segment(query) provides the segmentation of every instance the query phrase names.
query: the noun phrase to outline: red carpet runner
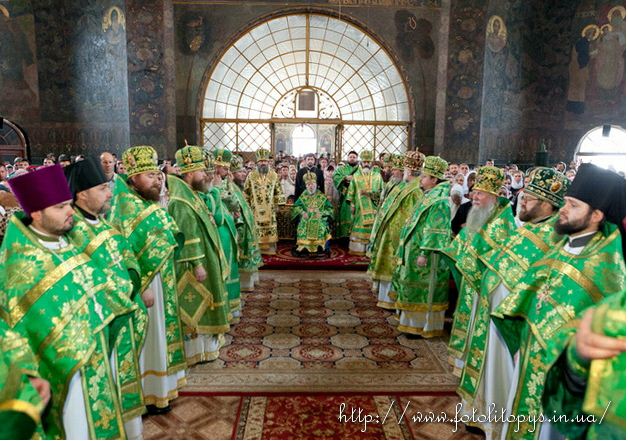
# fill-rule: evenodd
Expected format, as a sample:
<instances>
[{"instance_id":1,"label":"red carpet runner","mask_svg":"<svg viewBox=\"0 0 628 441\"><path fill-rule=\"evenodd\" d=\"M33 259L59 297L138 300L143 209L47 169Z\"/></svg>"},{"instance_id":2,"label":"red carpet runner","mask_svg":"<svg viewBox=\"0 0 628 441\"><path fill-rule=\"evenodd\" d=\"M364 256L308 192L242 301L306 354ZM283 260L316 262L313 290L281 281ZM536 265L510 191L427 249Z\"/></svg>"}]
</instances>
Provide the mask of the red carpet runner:
<instances>
[{"instance_id":1,"label":"red carpet runner","mask_svg":"<svg viewBox=\"0 0 628 441\"><path fill-rule=\"evenodd\" d=\"M418 411L424 414L431 412L449 419L454 418L457 397L449 395L395 396L375 395L302 395L296 394L273 396L207 396L186 393L175 401L171 414L144 418L144 439L354 439L358 440L367 439L383 440L390 439L481 439L465 431L463 425L456 426L450 421L438 423L418 421Z\"/></svg>"},{"instance_id":2,"label":"red carpet runner","mask_svg":"<svg viewBox=\"0 0 628 441\"><path fill-rule=\"evenodd\" d=\"M292 255L292 248L295 242L280 242L277 247L277 254L273 256L263 256L264 264L263 269L277 269L288 270L292 269L313 270L365 270L368 268L369 258L362 256L355 256L348 253L348 251L332 243L331 253L331 257L315 258L308 258L296 257Z\"/></svg>"}]
</instances>

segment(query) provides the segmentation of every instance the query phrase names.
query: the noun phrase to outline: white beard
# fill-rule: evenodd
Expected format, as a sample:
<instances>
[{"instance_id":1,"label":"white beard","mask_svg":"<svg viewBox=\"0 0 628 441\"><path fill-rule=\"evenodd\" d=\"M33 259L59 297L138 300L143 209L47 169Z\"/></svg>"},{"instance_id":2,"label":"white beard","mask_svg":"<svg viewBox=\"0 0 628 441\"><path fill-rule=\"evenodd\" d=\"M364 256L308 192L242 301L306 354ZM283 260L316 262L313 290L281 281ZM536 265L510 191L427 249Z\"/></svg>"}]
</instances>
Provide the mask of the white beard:
<instances>
[{"instance_id":1,"label":"white beard","mask_svg":"<svg viewBox=\"0 0 628 441\"><path fill-rule=\"evenodd\" d=\"M364 174L366 174L370 173L371 169L368 167L362 167L362 170Z\"/></svg>"},{"instance_id":2,"label":"white beard","mask_svg":"<svg viewBox=\"0 0 628 441\"><path fill-rule=\"evenodd\" d=\"M517 190L522 188L524 183L522 179L521 181L518 182L512 181L511 186L512 189Z\"/></svg>"},{"instance_id":3,"label":"white beard","mask_svg":"<svg viewBox=\"0 0 628 441\"><path fill-rule=\"evenodd\" d=\"M483 227L493 214L495 209L497 205L497 202L489 204L487 207L472 206L468 214L466 222L466 228L470 233L469 237L473 235L479 231Z\"/></svg>"},{"instance_id":4,"label":"white beard","mask_svg":"<svg viewBox=\"0 0 628 441\"><path fill-rule=\"evenodd\" d=\"M307 189L307 193L310 195L314 195L316 193L317 189L318 188L315 188L311 190L309 189Z\"/></svg>"},{"instance_id":5,"label":"white beard","mask_svg":"<svg viewBox=\"0 0 628 441\"><path fill-rule=\"evenodd\" d=\"M389 182L398 183L400 183L402 179L397 176L392 175L389 180Z\"/></svg>"}]
</instances>

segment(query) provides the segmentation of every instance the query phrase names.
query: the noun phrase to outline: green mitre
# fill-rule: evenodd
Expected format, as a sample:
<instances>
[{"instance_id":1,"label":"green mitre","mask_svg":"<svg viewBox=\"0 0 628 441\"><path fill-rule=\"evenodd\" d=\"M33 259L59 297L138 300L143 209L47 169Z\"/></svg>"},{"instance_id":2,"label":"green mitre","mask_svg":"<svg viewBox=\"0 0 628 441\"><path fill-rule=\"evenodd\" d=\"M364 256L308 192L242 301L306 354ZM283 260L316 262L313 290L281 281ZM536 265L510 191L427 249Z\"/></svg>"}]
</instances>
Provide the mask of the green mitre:
<instances>
[{"instance_id":1,"label":"green mitre","mask_svg":"<svg viewBox=\"0 0 628 441\"><path fill-rule=\"evenodd\" d=\"M200 147L196 146L185 146L177 151L175 154L176 163L178 164L182 174L190 173L196 171L202 171L206 170L204 150Z\"/></svg>"}]
</instances>

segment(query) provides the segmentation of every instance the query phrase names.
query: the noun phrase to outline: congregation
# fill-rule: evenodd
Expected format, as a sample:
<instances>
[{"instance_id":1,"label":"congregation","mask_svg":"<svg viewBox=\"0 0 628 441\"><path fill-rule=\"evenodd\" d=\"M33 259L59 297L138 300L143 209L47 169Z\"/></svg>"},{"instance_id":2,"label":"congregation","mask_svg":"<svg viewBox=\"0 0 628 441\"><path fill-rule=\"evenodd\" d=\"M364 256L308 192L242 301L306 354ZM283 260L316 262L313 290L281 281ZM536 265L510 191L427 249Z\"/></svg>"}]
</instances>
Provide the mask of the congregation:
<instances>
[{"instance_id":1,"label":"congregation","mask_svg":"<svg viewBox=\"0 0 628 441\"><path fill-rule=\"evenodd\" d=\"M229 149L185 145L170 159L159 159L152 146L130 147L119 158L107 151L96 157L47 156L37 167L21 157L0 166L0 328L0 389L0 411L9 423L0 426L0 436L81 439L142 438L142 414L166 414L186 381L187 368L216 360L231 326L241 318L241 296L256 289L263 255L276 254L278 241L277 208L288 205L297 230L292 253L303 258L322 259L329 255L332 239L352 254L370 257L368 271L378 306L394 313L398 330L412 340L449 336L448 354L465 415L513 415L515 419L489 418L473 424L489 439L623 438L625 431L625 177L591 164L564 163L521 170L514 164L498 167L491 159L483 165L459 164L415 150L376 157L372 151L350 151L342 162L311 153L299 159L261 148L248 160ZM576 416L605 416L603 423L576 422ZM446 312L454 306L450 332ZM555 414L566 415L565 420L542 419Z\"/></svg>"}]
</instances>

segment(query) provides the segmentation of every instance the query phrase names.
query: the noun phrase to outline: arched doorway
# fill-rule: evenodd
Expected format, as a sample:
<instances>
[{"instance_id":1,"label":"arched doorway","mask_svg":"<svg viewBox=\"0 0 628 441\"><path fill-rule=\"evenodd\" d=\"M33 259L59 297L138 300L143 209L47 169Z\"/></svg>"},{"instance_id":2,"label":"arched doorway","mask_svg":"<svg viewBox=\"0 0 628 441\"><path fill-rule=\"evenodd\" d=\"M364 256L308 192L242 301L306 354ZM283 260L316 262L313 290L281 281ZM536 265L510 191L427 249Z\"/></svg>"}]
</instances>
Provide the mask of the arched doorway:
<instances>
[{"instance_id":1,"label":"arched doorway","mask_svg":"<svg viewBox=\"0 0 628 441\"><path fill-rule=\"evenodd\" d=\"M10 121L0 117L0 161L13 161L14 158L19 156L30 160L30 146L26 134L19 125Z\"/></svg>"},{"instance_id":2,"label":"arched doorway","mask_svg":"<svg viewBox=\"0 0 628 441\"><path fill-rule=\"evenodd\" d=\"M619 126L611 125L597 127L591 130L584 135L579 142L573 159L585 163L592 163L603 168L619 172L626 172L626 147L628 140L625 129Z\"/></svg>"},{"instance_id":3,"label":"arched doorway","mask_svg":"<svg viewBox=\"0 0 628 441\"><path fill-rule=\"evenodd\" d=\"M300 157L308 153L316 152L317 148L317 137L315 132L309 125L301 124L292 131L292 151L290 152L293 156Z\"/></svg>"},{"instance_id":4,"label":"arched doorway","mask_svg":"<svg viewBox=\"0 0 628 441\"><path fill-rule=\"evenodd\" d=\"M263 147L273 150L291 149L288 134L301 124L310 124L316 135L316 153L329 153L338 159L351 150L370 150L377 154L384 152L402 153L409 147L412 115L408 89L399 69L385 48L366 32L350 22L318 13L299 13L273 18L249 30L228 47L212 68L203 97L201 131L204 145L208 147L225 147L244 152Z\"/></svg>"}]
</instances>

